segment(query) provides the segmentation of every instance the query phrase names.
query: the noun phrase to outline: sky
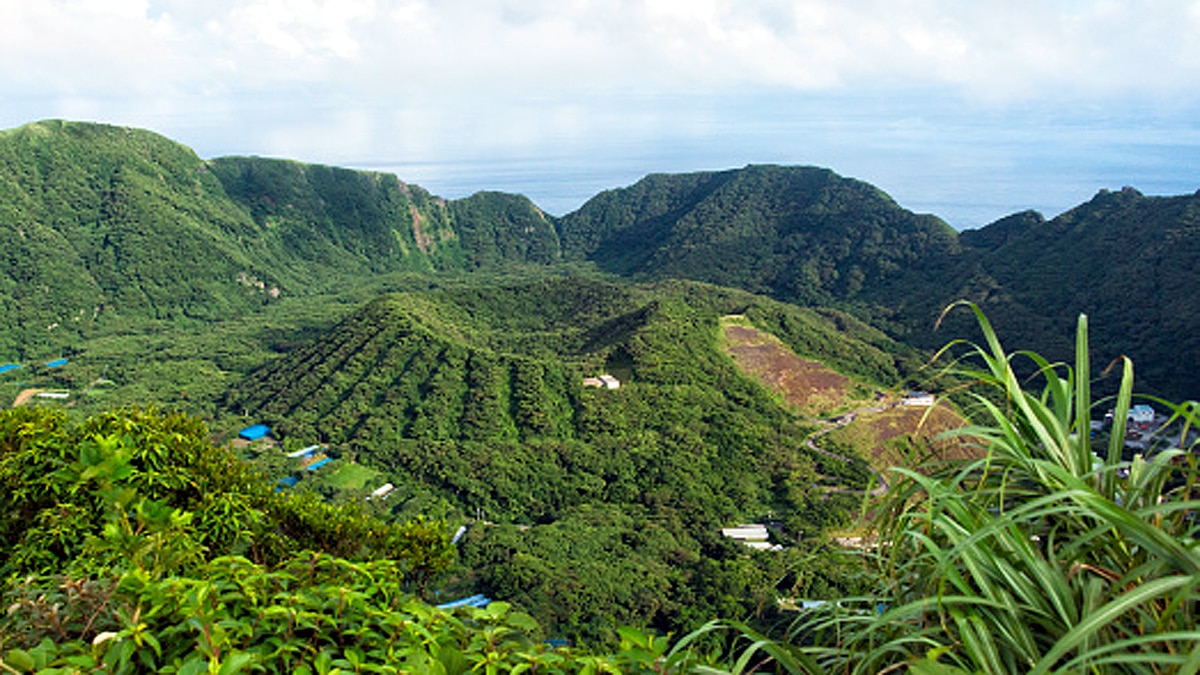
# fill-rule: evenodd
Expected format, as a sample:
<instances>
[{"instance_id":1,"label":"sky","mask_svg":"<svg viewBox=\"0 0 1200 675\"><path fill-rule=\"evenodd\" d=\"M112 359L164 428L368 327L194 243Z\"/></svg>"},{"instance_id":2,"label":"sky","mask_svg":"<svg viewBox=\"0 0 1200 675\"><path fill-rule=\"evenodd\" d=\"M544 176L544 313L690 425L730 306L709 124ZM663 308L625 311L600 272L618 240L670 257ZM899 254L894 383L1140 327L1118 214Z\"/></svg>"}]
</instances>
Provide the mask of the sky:
<instances>
[{"instance_id":1,"label":"sky","mask_svg":"<svg viewBox=\"0 0 1200 675\"><path fill-rule=\"evenodd\" d=\"M1200 186L1200 0L0 0L0 129L54 117L148 128L191 147L202 157L257 155L385 171L451 199L487 189L523 193L551 214L564 215L600 191L629 185L648 173L723 169L762 163L822 166L873 183L910 210L937 214L958 229L975 228L1029 207L1051 217L1091 198L1098 190L1133 186L1148 194L1188 194Z\"/></svg>"}]
</instances>

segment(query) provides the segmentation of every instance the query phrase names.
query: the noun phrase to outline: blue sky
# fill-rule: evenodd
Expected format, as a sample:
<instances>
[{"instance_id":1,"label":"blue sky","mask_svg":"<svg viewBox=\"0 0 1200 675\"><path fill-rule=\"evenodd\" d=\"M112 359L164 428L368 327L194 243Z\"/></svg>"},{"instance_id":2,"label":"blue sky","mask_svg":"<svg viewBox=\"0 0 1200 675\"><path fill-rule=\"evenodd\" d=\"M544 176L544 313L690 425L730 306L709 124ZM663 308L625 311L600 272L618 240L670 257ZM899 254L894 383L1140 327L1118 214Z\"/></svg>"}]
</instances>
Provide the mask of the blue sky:
<instances>
[{"instance_id":1,"label":"blue sky","mask_svg":"<svg viewBox=\"0 0 1200 675\"><path fill-rule=\"evenodd\" d=\"M939 214L959 229L979 226L1019 209L1036 208L1051 217L1105 189L1132 185L1151 195L1191 193L1200 181L1200 2L1179 0L493 0L0 0L0 127L51 117L99 121L151 129L191 146L202 156L253 154L385 170L449 198L491 188L525 194L551 213L564 214L601 190L631 183L646 173L730 168L752 163L812 164L875 183L908 209Z\"/></svg>"}]
</instances>

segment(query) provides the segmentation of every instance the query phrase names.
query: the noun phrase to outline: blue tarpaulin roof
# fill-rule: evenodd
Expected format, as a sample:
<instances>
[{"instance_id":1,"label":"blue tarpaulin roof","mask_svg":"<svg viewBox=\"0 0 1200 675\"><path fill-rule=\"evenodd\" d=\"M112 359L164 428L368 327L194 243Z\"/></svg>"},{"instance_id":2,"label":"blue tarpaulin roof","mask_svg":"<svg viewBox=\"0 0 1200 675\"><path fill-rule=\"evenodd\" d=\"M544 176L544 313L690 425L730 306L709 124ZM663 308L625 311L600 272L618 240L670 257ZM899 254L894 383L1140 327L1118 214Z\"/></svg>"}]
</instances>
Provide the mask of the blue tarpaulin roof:
<instances>
[{"instance_id":1,"label":"blue tarpaulin roof","mask_svg":"<svg viewBox=\"0 0 1200 675\"><path fill-rule=\"evenodd\" d=\"M453 609L465 606L470 606L480 608L485 607L492 602L489 598L482 594L471 596L455 601L438 605L437 606L438 609Z\"/></svg>"},{"instance_id":2,"label":"blue tarpaulin roof","mask_svg":"<svg viewBox=\"0 0 1200 675\"><path fill-rule=\"evenodd\" d=\"M270 428L262 424L257 424L242 429L239 433L240 438L251 441L260 439L270 433Z\"/></svg>"},{"instance_id":3,"label":"blue tarpaulin roof","mask_svg":"<svg viewBox=\"0 0 1200 675\"><path fill-rule=\"evenodd\" d=\"M327 457L305 467L309 471L314 471L333 460L331 458Z\"/></svg>"},{"instance_id":4,"label":"blue tarpaulin roof","mask_svg":"<svg viewBox=\"0 0 1200 675\"><path fill-rule=\"evenodd\" d=\"M63 366L68 363L68 359L57 359L46 362L45 365L50 368L55 368Z\"/></svg>"},{"instance_id":5,"label":"blue tarpaulin roof","mask_svg":"<svg viewBox=\"0 0 1200 675\"><path fill-rule=\"evenodd\" d=\"M0 373L10 372L9 371L21 369L22 367L21 365L13 363L6 364L0 365Z\"/></svg>"}]
</instances>

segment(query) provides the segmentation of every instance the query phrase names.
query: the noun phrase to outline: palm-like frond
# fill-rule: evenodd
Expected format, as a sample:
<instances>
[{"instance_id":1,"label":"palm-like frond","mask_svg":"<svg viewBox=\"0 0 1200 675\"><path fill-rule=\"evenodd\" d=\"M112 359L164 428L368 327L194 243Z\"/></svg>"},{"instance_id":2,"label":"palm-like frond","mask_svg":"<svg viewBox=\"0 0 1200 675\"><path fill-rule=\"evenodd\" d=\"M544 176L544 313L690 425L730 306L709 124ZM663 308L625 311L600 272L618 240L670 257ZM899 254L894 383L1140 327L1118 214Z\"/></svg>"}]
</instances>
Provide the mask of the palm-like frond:
<instances>
[{"instance_id":1,"label":"palm-like frond","mask_svg":"<svg viewBox=\"0 0 1200 675\"><path fill-rule=\"evenodd\" d=\"M1197 464L1189 449L1170 449L1122 463L1123 435L1115 432L1103 458L1093 454L1090 438L1091 400L1086 317L1080 317L1074 365L1052 364L1034 353L1007 354L980 309L962 302L975 312L984 336L984 345L965 343L968 352L955 369L983 387L973 394L975 425L952 432L986 450L982 459L916 471L896 471L897 481L877 511L882 546L874 561L881 580L880 594L859 604L886 607L882 612L857 612L833 604L801 621L795 629L815 646L809 651L832 671L871 673L908 666L916 671L1017 672L1194 672L1200 661L1200 550L1196 542ZM1118 425L1131 407L1133 365L1124 359L1120 390L1113 404ZM1169 405L1175 420L1194 427L1197 421L1195 404ZM1036 372L1035 378L1018 378L1013 359L1026 359Z\"/></svg>"}]
</instances>

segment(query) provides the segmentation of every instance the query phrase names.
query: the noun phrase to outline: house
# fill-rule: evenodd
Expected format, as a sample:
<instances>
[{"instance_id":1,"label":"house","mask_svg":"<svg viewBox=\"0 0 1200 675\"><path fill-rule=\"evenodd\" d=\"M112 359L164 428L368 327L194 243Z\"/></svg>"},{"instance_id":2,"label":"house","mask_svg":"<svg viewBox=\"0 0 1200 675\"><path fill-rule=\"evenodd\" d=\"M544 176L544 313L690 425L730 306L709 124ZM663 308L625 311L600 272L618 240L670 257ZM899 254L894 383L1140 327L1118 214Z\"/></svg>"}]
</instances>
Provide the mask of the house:
<instances>
[{"instance_id":1,"label":"house","mask_svg":"<svg viewBox=\"0 0 1200 675\"><path fill-rule=\"evenodd\" d=\"M37 393L37 398L56 399L60 400L69 398L69 392L57 391L46 391Z\"/></svg>"},{"instance_id":2,"label":"house","mask_svg":"<svg viewBox=\"0 0 1200 675\"><path fill-rule=\"evenodd\" d=\"M902 405L909 406L921 406L926 407L934 405L935 401L933 394L922 391L912 391L907 393L902 401Z\"/></svg>"},{"instance_id":3,"label":"house","mask_svg":"<svg viewBox=\"0 0 1200 675\"><path fill-rule=\"evenodd\" d=\"M58 368L64 366L68 363L68 359L58 359L45 362L45 366L48 368Z\"/></svg>"},{"instance_id":4,"label":"house","mask_svg":"<svg viewBox=\"0 0 1200 675\"><path fill-rule=\"evenodd\" d=\"M248 441L252 441L261 439L270 433L270 428L262 424L256 424L242 429L239 433L239 438Z\"/></svg>"},{"instance_id":5,"label":"house","mask_svg":"<svg viewBox=\"0 0 1200 675\"><path fill-rule=\"evenodd\" d=\"M1127 412L1126 423L1127 428L1131 426L1145 430L1154 423L1155 419L1156 413L1151 406L1144 404L1139 404L1131 407ZM1115 412L1111 409L1106 412L1104 419L1104 424L1113 424Z\"/></svg>"},{"instance_id":6,"label":"house","mask_svg":"<svg viewBox=\"0 0 1200 675\"><path fill-rule=\"evenodd\" d=\"M0 373L3 373L15 370L19 370L23 367L19 364L13 363L8 363L6 364L0 365Z\"/></svg>"},{"instance_id":7,"label":"house","mask_svg":"<svg viewBox=\"0 0 1200 675\"><path fill-rule=\"evenodd\" d=\"M583 386L614 390L620 388L620 381L612 375L607 374L603 374L596 377L585 378L582 382Z\"/></svg>"},{"instance_id":8,"label":"house","mask_svg":"<svg viewBox=\"0 0 1200 675\"><path fill-rule=\"evenodd\" d=\"M1139 404L1131 407L1128 413L1128 421L1144 429L1154 423L1155 417L1155 411L1151 406L1144 404Z\"/></svg>"}]
</instances>

